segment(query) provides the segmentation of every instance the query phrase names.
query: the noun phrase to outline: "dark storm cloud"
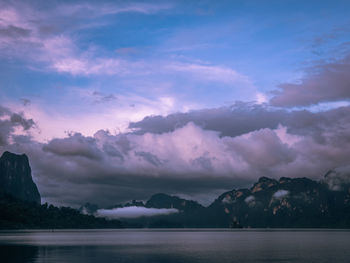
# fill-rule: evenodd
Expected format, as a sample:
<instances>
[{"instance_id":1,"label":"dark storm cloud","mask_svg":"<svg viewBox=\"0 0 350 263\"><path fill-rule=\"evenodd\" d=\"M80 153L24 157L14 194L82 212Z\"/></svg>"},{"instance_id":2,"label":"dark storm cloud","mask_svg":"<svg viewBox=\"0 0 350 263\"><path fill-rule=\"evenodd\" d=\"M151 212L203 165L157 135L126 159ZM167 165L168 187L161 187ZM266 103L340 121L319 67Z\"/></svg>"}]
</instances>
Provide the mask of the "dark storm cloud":
<instances>
[{"instance_id":1,"label":"dark storm cloud","mask_svg":"<svg viewBox=\"0 0 350 263\"><path fill-rule=\"evenodd\" d=\"M79 206L87 201L93 202L103 206L108 206L135 199L145 200L155 193L164 192L171 194L185 194L194 196L198 194L205 193L210 194L215 189L221 189L226 185L238 184L243 185L248 182L242 180L228 177L215 177L207 175L197 174L197 176L181 174L176 175L169 171L168 173L165 171L159 175L148 173L135 163L135 167L122 167L128 166L128 162L133 163L128 156L128 161L119 166L120 162L114 162L115 158L106 158L91 162L90 159L79 156L65 156L54 154L50 154L42 149L45 145L31 141L23 141L21 145L13 145L7 149L19 153L24 152L28 154L32 167L34 179L38 186L44 201L53 202L57 204L67 204L75 206Z\"/></svg>"},{"instance_id":2,"label":"dark storm cloud","mask_svg":"<svg viewBox=\"0 0 350 263\"><path fill-rule=\"evenodd\" d=\"M14 125L18 125L22 126L24 130L28 130L34 126L35 124L33 120L31 119L27 119L23 117L23 115L17 113L13 113L11 116L10 120Z\"/></svg>"},{"instance_id":3,"label":"dark storm cloud","mask_svg":"<svg viewBox=\"0 0 350 263\"><path fill-rule=\"evenodd\" d=\"M108 144L103 144L103 151L110 156L114 157L118 157L122 160L124 159L123 155L117 148L112 145Z\"/></svg>"},{"instance_id":4,"label":"dark storm cloud","mask_svg":"<svg viewBox=\"0 0 350 263\"><path fill-rule=\"evenodd\" d=\"M300 83L286 83L279 85L279 90L275 91L270 103L275 106L289 107L298 106L305 106L325 102L345 100L350 99L350 55L348 55L344 58L337 61L315 66L301 81Z\"/></svg>"},{"instance_id":5,"label":"dark storm cloud","mask_svg":"<svg viewBox=\"0 0 350 263\"><path fill-rule=\"evenodd\" d=\"M176 120L177 114L162 118L156 117L158 127L151 132L139 124L142 132L113 135L103 130L96 132L94 136L88 137L78 133L72 134L65 138L56 138L46 143L35 142L30 136L15 135L11 129L6 132L7 136L11 137L12 143L0 148L18 153L27 153L31 163L34 178L45 201L61 204L79 206L86 202L96 203L105 207L135 199L145 200L155 193L162 192L182 195L202 201L204 194L209 202L220 193L233 188L248 186L262 176L277 178L282 176L299 177L307 176L319 180L329 169L349 165L350 147L350 107L343 107L323 112L313 113L306 111L294 111L288 112L262 106L242 105L217 109L209 109L180 115L187 121L178 126L168 120ZM11 123L10 119L13 113L1 107L2 114L8 116L7 123L25 128L22 122ZM169 125L166 130L163 125L162 121ZM147 125L153 121L149 116Z\"/></svg>"},{"instance_id":6,"label":"dark storm cloud","mask_svg":"<svg viewBox=\"0 0 350 263\"><path fill-rule=\"evenodd\" d=\"M206 130L210 130L219 132L220 136L225 136L234 137L254 131L262 129L275 129L280 125L285 126L291 133L304 136L306 135L311 136L320 143L325 140L324 133L336 123L336 127L341 127L350 121L350 112L349 107L341 107L327 111L314 113L306 110L292 111L283 110L269 107L265 105L252 105L248 103L238 103L232 106L213 109L205 109L193 111L186 113L177 113L166 116L149 116L138 122L132 122L129 126L133 131L134 134L140 134L151 133L160 134L173 131L186 125L191 122Z\"/></svg>"},{"instance_id":7,"label":"dark storm cloud","mask_svg":"<svg viewBox=\"0 0 350 263\"><path fill-rule=\"evenodd\" d=\"M277 128L278 124L282 123L289 115L287 111L281 110L269 110L266 106L258 105L254 105L247 103L237 103L229 107L222 107L218 108L197 110L186 113L177 113L166 116L149 116L138 122L134 122L130 123L129 127L135 134L143 134L148 132L153 133L161 133L174 131L176 129L182 127L191 122L207 130L219 131L221 136L229 136L234 137L245 133L263 128Z\"/></svg>"},{"instance_id":8,"label":"dark storm cloud","mask_svg":"<svg viewBox=\"0 0 350 263\"><path fill-rule=\"evenodd\" d=\"M66 138L62 139L55 139L51 140L48 144L44 145L43 150L49 152L59 155L64 156L78 156L85 157L89 159L96 160L100 159L102 156L100 150L96 146L94 138L86 137L79 133L76 133Z\"/></svg>"},{"instance_id":9,"label":"dark storm cloud","mask_svg":"<svg viewBox=\"0 0 350 263\"><path fill-rule=\"evenodd\" d=\"M226 130L227 122L219 122L214 131L202 128L190 122L184 126L165 133L128 134L112 135L104 131L97 132L93 139L79 135L80 141L79 151L74 147L74 156L71 149L76 139L67 138L54 140L56 145L65 145L63 149L69 149L69 153L57 151L50 155L42 151L39 160L33 159L41 172L37 174L40 182L44 178L50 178L49 183L40 183L44 196L47 200L58 202L57 191L60 202L76 205L89 201L106 206L134 199L146 199L151 195L158 192L164 192L172 194L184 194L195 198L205 193L213 197L222 191L241 186L248 186L262 176L268 176L276 178L283 176L299 177L304 176L320 179L329 169L348 164L348 157L350 153L350 143L349 106L325 112L311 113L306 111L290 112L278 112L281 117L278 123L285 125L271 128L259 128L236 136L234 131L232 136L222 136L220 130ZM91 151L103 157L91 163ZM87 154L83 154L81 149L89 149ZM269 110L265 109L265 116L269 116ZM52 146L52 141L42 147ZM254 122L254 118L246 120ZM58 183L51 187L52 182Z\"/></svg>"}]
</instances>

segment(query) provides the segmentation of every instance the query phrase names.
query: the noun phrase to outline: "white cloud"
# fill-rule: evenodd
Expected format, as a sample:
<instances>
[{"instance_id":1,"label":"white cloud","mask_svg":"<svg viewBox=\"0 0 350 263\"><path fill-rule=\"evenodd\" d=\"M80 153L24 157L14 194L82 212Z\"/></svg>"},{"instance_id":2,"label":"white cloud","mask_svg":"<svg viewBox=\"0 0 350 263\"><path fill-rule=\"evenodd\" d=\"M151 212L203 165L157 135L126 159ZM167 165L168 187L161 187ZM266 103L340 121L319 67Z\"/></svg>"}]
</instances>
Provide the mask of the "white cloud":
<instances>
[{"instance_id":1,"label":"white cloud","mask_svg":"<svg viewBox=\"0 0 350 263\"><path fill-rule=\"evenodd\" d=\"M285 190L280 190L276 191L273 195L274 198L279 199L280 199L288 195L289 193L289 191Z\"/></svg>"},{"instance_id":2,"label":"white cloud","mask_svg":"<svg viewBox=\"0 0 350 263\"><path fill-rule=\"evenodd\" d=\"M95 89L83 89L70 87L67 96L74 99L68 103L72 106L61 109L56 109L53 111L44 108L48 106L42 101L37 98L31 98L31 105L24 105L19 102L7 101L4 105L14 111L23 111L26 117L35 119L39 129L31 131L34 138L41 142L49 140L53 138L62 138L72 131L81 133L86 136L92 136L100 129L108 130L114 134L128 131L129 122L139 121L147 116L156 115L166 115L186 106L186 102L177 100L174 96L163 96L150 99L134 94L117 95L108 94L116 99L101 103L96 103L96 99L102 98L93 94L99 94Z\"/></svg>"},{"instance_id":3,"label":"white cloud","mask_svg":"<svg viewBox=\"0 0 350 263\"><path fill-rule=\"evenodd\" d=\"M100 4L96 5L88 4L72 4L63 6L58 9L61 13L67 16L75 14L75 15L79 15L87 14L91 16L99 16L114 15L122 13L135 13L148 14L148 15L172 8L174 6L169 3L159 3L155 4L149 3L143 3L129 3L125 4L121 3L117 4Z\"/></svg>"},{"instance_id":4,"label":"white cloud","mask_svg":"<svg viewBox=\"0 0 350 263\"><path fill-rule=\"evenodd\" d=\"M243 84L246 86L254 86L248 77L230 68L221 66L189 63L172 63L168 65L167 64L166 69L173 71L185 73L204 81L210 81L221 82L227 84Z\"/></svg>"},{"instance_id":5,"label":"white cloud","mask_svg":"<svg viewBox=\"0 0 350 263\"><path fill-rule=\"evenodd\" d=\"M96 216L110 218L112 219L129 218L147 217L154 216L167 215L176 213L180 212L178 210L173 208L169 209L146 208L144 207L143 207L132 206L128 207L109 209L101 209L97 210L96 215Z\"/></svg>"},{"instance_id":6,"label":"white cloud","mask_svg":"<svg viewBox=\"0 0 350 263\"><path fill-rule=\"evenodd\" d=\"M0 36L0 48L2 48L2 56L16 56L23 60L30 61L31 68L41 68L43 65L35 65L33 62L45 64L46 70L52 70L61 73L67 73L73 75L122 75L126 73L130 70L134 72L140 67L140 63L127 61L118 59L115 54L109 57L99 55L104 51L100 48L90 45L83 50L78 47L78 40L71 36L73 33L55 20L72 20L73 25L71 31L79 29L79 23L73 19L91 18L91 16L101 16L126 12L133 12L145 14L152 14L172 7L168 4L158 4L139 3L125 4L120 6L110 5L100 5L96 6L88 4L76 5L65 5L40 12L24 4L17 4L13 6L8 6L0 10L0 29L6 33ZM43 34L42 27L48 28L52 27L56 31L51 34ZM145 72L143 69L138 72ZM19 42L19 35L21 38Z\"/></svg>"},{"instance_id":7,"label":"white cloud","mask_svg":"<svg viewBox=\"0 0 350 263\"><path fill-rule=\"evenodd\" d=\"M324 179L324 182L326 182L331 190L336 191L344 190L343 189L344 185L346 185L350 184L350 165L346 165L346 166L337 167L337 168L330 171L329 171Z\"/></svg>"},{"instance_id":8,"label":"white cloud","mask_svg":"<svg viewBox=\"0 0 350 263\"><path fill-rule=\"evenodd\" d=\"M246 197L244 201L248 204L254 201L255 201L255 197L253 195L249 195L251 196Z\"/></svg>"}]
</instances>

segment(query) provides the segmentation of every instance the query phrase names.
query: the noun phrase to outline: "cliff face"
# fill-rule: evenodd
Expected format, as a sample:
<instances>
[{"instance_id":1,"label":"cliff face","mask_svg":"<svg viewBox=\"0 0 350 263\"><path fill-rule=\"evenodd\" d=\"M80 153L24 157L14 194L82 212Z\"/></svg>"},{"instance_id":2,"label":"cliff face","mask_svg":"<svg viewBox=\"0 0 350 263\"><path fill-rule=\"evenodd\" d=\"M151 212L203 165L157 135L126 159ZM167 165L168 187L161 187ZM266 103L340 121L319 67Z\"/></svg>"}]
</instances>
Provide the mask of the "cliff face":
<instances>
[{"instance_id":1,"label":"cliff face","mask_svg":"<svg viewBox=\"0 0 350 263\"><path fill-rule=\"evenodd\" d=\"M31 169L29 165L28 157L24 153L23 155L19 155L8 152L4 152L0 159L0 191L11 195L21 200L30 202L41 203L41 198L37 187L35 183L33 182L31 174Z\"/></svg>"}]
</instances>

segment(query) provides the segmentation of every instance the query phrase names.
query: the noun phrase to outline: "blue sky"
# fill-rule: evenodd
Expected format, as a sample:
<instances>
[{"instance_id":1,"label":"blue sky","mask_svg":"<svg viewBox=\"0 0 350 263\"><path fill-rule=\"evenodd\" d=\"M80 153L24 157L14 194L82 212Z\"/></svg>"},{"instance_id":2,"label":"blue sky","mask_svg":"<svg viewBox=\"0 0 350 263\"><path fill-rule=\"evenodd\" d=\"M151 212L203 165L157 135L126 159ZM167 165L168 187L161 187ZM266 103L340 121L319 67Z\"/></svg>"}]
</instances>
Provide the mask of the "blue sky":
<instances>
[{"instance_id":1,"label":"blue sky","mask_svg":"<svg viewBox=\"0 0 350 263\"><path fill-rule=\"evenodd\" d=\"M350 21L349 17L350 1L148 1L0 1L0 152L9 151L28 154L34 177L44 201L56 204L79 206L87 201L109 206L133 199L145 200L154 193L163 192L210 203L219 194L232 188L247 187L263 175L277 179L282 176L311 178L319 180L331 169L340 177L339 182L350 182Z\"/></svg>"},{"instance_id":2,"label":"blue sky","mask_svg":"<svg viewBox=\"0 0 350 263\"><path fill-rule=\"evenodd\" d=\"M280 83L297 83L306 73L309 67L321 62L343 58L345 49L341 46L350 41L348 12L350 5L348 1L109 1L2 1L0 61L0 100L9 107L20 109L41 123L41 140L63 135L65 130L73 130L92 135L97 129L125 130L129 121L137 121L148 115L165 114L203 108L219 107L241 101L267 102ZM55 133L45 126L50 117L54 117L53 123L57 122ZM98 120L94 127L86 123L99 118L107 121ZM67 124L65 128L58 128L63 123ZM25 107L20 103L29 100ZM80 125L75 125L79 118Z\"/></svg>"}]
</instances>

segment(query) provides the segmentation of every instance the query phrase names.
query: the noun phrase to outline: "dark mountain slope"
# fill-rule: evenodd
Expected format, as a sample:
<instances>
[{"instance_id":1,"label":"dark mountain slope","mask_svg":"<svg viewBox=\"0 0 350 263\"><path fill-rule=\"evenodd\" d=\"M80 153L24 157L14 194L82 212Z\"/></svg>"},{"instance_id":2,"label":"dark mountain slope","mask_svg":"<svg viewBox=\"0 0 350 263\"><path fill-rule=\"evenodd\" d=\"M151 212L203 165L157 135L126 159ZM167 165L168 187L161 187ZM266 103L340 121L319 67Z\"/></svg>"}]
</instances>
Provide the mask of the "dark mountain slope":
<instances>
[{"instance_id":1,"label":"dark mountain slope","mask_svg":"<svg viewBox=\"0 0 350 263\"><path fill-rule=\"evenodd\" d=\"M326 183L322 182L318 182L305 178L296 178L294 179L282 177L279 181L263 177L249 189L232 190L223 194L208 207L208 213L215 216L215 221L222 227L350 227L350 194L349 189L338 191L332 191Z\"/></svg>"},{"instance_id":2,"label":"dark mountain slope","mask_svg":"<svg viewBox=\"0 0 350 263\"><path fill-rule=\"evenodd\" d=\"M45 204L43 205L36 204L32 202L25 202L7 194L0 194L0 229L54 229L77 228L119 228L123 226L119 220L107 220L103 218L97 218L91 215L83 215L78 210L67 207L57 207Z\"/></svg>"}]
</instances>

